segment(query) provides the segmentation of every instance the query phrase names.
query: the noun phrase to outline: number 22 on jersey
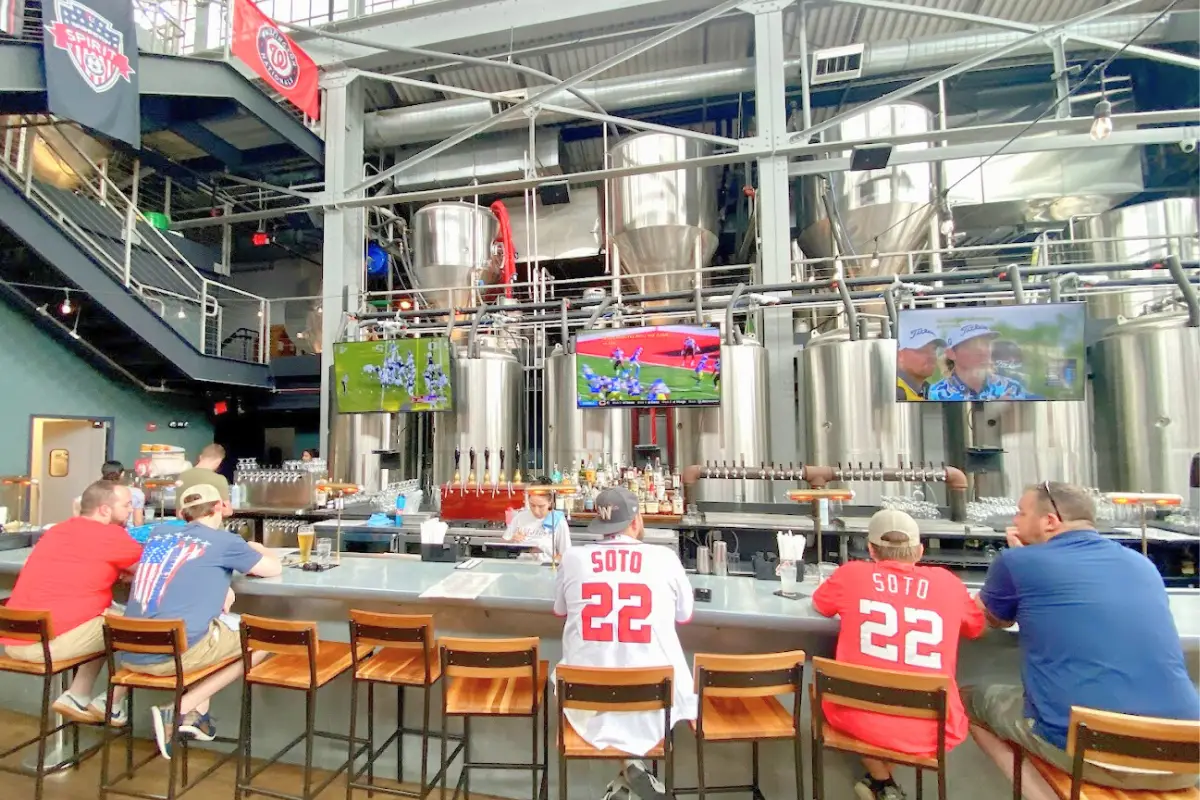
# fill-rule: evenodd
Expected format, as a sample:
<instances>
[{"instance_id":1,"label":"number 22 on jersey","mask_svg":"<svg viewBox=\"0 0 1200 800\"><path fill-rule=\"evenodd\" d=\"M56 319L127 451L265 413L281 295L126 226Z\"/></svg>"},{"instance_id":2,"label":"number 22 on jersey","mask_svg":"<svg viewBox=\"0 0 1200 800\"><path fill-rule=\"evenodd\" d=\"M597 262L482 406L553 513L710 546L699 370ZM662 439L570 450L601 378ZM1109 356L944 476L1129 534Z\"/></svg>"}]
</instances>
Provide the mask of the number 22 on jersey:
<instances>
[{"instance_id":1,"label":"number 22 on jersey","mask_svg":"<svg viewBox=\"0 0 1200 800\"><path fill-rule=\"evenodd\" d=\"M862 598L859 604L859 611L863 618L860 628L860 649L862 653L882 660L933 670L940 670L942 666L942 655L938 648L944 639L944 626L942 617L936 612L928 609L905 607L899 610L894 605L876 600ZM906 629L901 641L899 620L902 615Z\"/></svg>"},{"instance_id":2,"label":"number 22 on jersey","mask_svg":"<svg viewBox=\"0 0 1200 800\"><path fill-rule=\"evenodd\" d=\"M648 644L651 640L651 627L648 620L652 610L652 594L649 587L642 583L614 581L615 575L607 581L585 582L580 586L582 597L587 603L582 612L582 637L587 642L617 642L625 644ZM604 552L597 551L592 554L593 573L617 572L638 574L641 570L642 559L639 551L613 548ZM616 607L617 619L615 625L609 620Z\"/></svg>"}]
</instances>

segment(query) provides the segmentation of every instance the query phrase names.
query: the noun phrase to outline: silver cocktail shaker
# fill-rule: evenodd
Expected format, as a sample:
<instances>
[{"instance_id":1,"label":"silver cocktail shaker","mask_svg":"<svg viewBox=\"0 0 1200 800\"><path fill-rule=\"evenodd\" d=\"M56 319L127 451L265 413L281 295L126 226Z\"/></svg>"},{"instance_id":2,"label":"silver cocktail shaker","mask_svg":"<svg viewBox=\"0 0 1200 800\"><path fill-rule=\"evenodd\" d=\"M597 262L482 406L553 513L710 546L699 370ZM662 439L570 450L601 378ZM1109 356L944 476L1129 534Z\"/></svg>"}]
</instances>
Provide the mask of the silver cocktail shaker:
<instances>
[{"instance_id":1,"label":"silver cocktail shaker","mask_svg":"<svg viewBox=\"0 0 1200 800\"><path fill-rule=\"evenodd\" d=\"M701 546L697 548L696 561L697 573L706 575L712 572L711 550L706 546Z\"/></svg>"},{"instance_id":2,"label":"silver cocktail shaker","mask_svg":"<svg viewBox=\"0 0 1200 800\"><path fill-rule=\"evenodd\" d=\"M721 577L727 576L728 570L727 543L723 541L717 541L713 543L712 552L712 574Z\"/></svg>"}]
</instances>

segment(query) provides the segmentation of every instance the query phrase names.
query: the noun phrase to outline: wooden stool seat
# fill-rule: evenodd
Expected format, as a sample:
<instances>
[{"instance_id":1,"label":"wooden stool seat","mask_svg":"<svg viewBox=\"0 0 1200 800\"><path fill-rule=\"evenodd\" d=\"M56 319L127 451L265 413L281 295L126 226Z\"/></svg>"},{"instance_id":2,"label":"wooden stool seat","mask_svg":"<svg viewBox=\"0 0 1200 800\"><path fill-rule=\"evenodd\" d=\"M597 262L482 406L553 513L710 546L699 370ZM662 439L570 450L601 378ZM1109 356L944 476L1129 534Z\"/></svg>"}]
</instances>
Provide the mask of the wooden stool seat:
<instances>
[{"instance_id":1,"label":"wooden stool seat","mask_svg":"<svg viewBox=\"0 0 1200 800\"><path fill-rule=\"evenodd\" d=\"M19 660L0 655L0 671L33 675L46 675L46 666L42 660L31 662ZM104 657L103 651L70 659L55 661L50 665L50 675L56 675L62 672Z\"/></svg>"},{"instance_id":2,"label":"wooden stool seat","mask_svg":"<svg viewBox=\"0 0 1200 800\"><path fill-rule=\"evenodd\" d=\"M634 756L616 748L608 747L601 749L595 747L583 739L568 721L563 730L562 752L569 758L621 759L634 758ZM665 758L665 746L661 740L656 746L642 757L649 759L656 759Z\"/></svg>"},{"instance_id":3,"label":"wooden stool seat","mask_svg":"<svg viewBox=\"0 0 1200 800\"><path fill-rule=\"evenodd\" d=\"M355 672L355 678L359 680L392 684L416 686L426 686L426 664L428 660L429 684L435 683L441 678L441 663L434 652L427 654L417 650L393 648L383 648L361 662Z\"/></svg>"},{"instance_id":4,"label":"wooden stool seat","mask_svg":"<svg viewBox=\"0 0 1200 800\"><path fill-rule=\"evenodd\" d=\"M824 746L828 748L853 753L894 763L904 763L912 765L918 765L931 769L937 769L939 760L935 757L921 757L875 746L848 735L828 725L824 729L823 734Z\"/></svg>"},{"instance_id":5,"label":"wooden stool seat","mask_svg":"<svg viewBox=\"0 0 1200 800\"><path fill-rule=\"evenodd\" d=\"M777 697L718 697L703 698L703 739L710 741L734 741L790 738L796 735L792 712L788 711ZM698 726L694 720L690 725L695 732Z\"/></svg>"},{"instance_id":6,"label":"wooden stool seat","mask_svg":"<svg viewBox=\"0 0 1200 800\"><path fill-rule=\"evenodd\" d=\"M445 689L445 713L453 715L488 716L530 715L536 706L537 698L542 697L546 689L549 671L549 661L539 661L538 676L538 686L534 689L532 678L520 676L497 678L480 678L458 677Z\"/></svg>"},{"instance_id":7,"label":"wooden stool seat","mask_svg":"<svg viewBox=\"0 0 1200 800\"><path fill-rule=\"evenodd\" d=\"M174 689L176 685L176 675L159 676L142 673L123 667L112 676L111 681L114 685L143 689L166 690ZM216 672L240 660L240 656L235 656L209 666L183 674L183 686L187 688Z\"/></svg>"},{"instance_id":8,"label":"wooden stool seat","mask_svg":"<svg viewBox=\"0 0 1200 800\"><path fill-rule=\"evenodd\" d=\"M1080 800L1200 800L1200 788L1192 788L1172 791L1154 790L1126 790L1099 786L1085 783L1081 787ZM1037 771L1063 800L1068 800L1071 795L1071 774L1031 755L1026 755Z\"/></svg>"},{"instance_id":9,"label":"wooden stool seat","mask_svg":"<svg viewBox=\"0 0 1200 800\"><path fill-rule=\"evenodd\" d=\"M325 641L319 641L316 659L316 687L310 687L311 675L309 658L305 655L274 654L252 668L245 676L246 681L254 684L297 689L319 688L351 668L353 658L349 643ZM365 657L372 649L368 646L359 646L359 657Z\"/></svg>"}]
</instances>

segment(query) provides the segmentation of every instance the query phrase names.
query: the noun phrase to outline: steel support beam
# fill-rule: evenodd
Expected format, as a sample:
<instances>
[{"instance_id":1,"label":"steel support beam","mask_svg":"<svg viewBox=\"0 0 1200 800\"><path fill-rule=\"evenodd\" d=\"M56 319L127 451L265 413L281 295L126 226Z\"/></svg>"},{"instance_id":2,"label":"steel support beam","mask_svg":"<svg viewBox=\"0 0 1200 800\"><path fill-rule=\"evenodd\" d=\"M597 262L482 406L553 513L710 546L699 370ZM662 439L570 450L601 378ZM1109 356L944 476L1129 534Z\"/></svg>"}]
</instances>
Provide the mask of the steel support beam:
<instances>
[{"instance_id":1,"label":"steel support beam","mask_svg":"<svg viewBox=\"0 0 1200 800\"><path fill-rule=\"evenodd\" d=\"M949 9L883 0L830 0L836 4L851 5L954 20L972 24L1030 33L1035 33L1047 30L1044 26ZM1163 50L1101 38L1066 32L1064 38L1104 49L1115 51L1122 50L1130 55L1200 70L1200 59Z\"/></svg>"},{"instance_id":2,"label":"steel support beam","mask_svg":"<svg viewBox=\"0 0 1200 800\"><path fill-rule=\"evenodd\" d=\"M572 76L558 84L551 86L481 122L466 129L382 172L353 186L354 191L362 190L388 179L395 175L487 130L501 121L523 115L527 109L535 108L548 99L638 55L701 25L739 6L742 0L722 0L718 5L628 49ZM1141 0L1120 0L1129 3Z\"/></svg>"},{"instance_id":3,"label":"steel support beam","mask_svg":"<svg viewBox=\"0 0 1200 800\"><path fill-rule=\"evenodd\" d=\"M360 208L335 208L327 209L325 218L323 254L321 350L320 447L322 453L329 453L329 438L336 412L331 408L333 355L334 345L340 338L347 314L359 310L347 304L356 302L362 290L365 258L365 212ZM360 180L363 174L364 139L363 124L365 97L363 82L347 71L328 75L322 81L326 94L324 107L326 138L325 185L328 190L352 199L361 196L361 191L346 188Z\"/></svg>"},{"instance_id":4,"label":"steel support beam","mask_svg":"<svg viewBox=\"0 0 1200 800\"><path fill-rule=\"evenodd\" d=\"M1141 2L1143 0L1116 0L1108 4L1065 21L1030 34L1007 45L971 58L935 74L916 81L904 87L839 114L794 135L793 140L807 140L812 136L839 125L847 119L878 107L904 99L936 85L942 81L970 71L984 64L1020 50L1038 41L1044 41L1071 28L1108 15Z\"/></svg>"}]
</instances>

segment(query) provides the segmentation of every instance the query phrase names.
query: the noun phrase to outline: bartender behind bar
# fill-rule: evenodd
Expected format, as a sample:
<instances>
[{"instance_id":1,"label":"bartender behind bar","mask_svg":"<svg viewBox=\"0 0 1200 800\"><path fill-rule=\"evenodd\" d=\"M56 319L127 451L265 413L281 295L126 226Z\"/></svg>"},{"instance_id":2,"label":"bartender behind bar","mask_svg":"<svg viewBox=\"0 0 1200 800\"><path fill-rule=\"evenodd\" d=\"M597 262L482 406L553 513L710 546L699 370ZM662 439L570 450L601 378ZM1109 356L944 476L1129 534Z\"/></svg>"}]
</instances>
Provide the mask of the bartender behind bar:
<instances>
[{"instance_id":1,"label":"bartender behind bar","mask_svg":"<svg viewBox=\"0 0 1200 800\"><path fill-rule=\"evenodd\" d=\"M538 549L532 551L531 556L538 561L544 562L560 559L571 546L569 528L564 515L561 511L553 510L552 482L547 476L539 476L526 487L526 507L516 513L509 524L503 538L507 541L536 545ZM529 557L523 554L522 559Z\"/></svg>"}]
</instances>

